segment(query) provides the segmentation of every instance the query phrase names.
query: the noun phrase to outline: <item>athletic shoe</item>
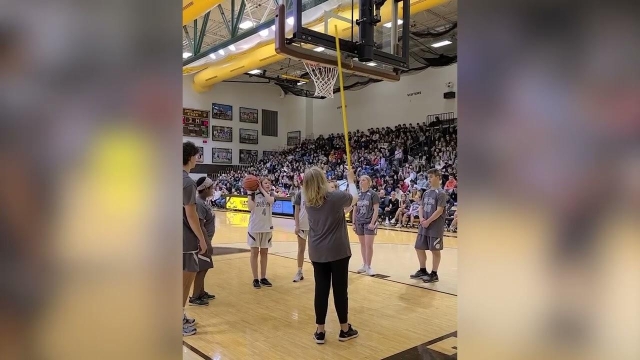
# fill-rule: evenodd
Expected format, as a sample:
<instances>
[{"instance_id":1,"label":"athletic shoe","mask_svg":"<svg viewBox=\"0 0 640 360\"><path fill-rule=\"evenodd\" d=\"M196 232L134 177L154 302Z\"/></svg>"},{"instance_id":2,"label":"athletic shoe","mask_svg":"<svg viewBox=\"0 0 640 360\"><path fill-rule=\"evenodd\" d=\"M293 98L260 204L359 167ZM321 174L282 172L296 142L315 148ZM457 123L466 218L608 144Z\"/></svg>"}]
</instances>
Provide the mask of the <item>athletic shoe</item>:
<instances>
[{"instance_id":1,"label":"athletic shoe","mask_svg":"<svg viewBox=\"0 0 640 360\"><path fill-rule=\"evenodd\" d=\"M202 296L204 298L208 300L211 300L217 298L214 296L216 295L210 294L205 291Z\"/></svg>"},{"instance_id":2,"label":"athletic shoe","mask_svg":"<svg viewBox=\"0 0 640 360\"><path fill-rule=\"evenodd\" d=\"M302 280L304 280L304 278L303 274L301 270L298 270L298 271L295 276L293 280L293 282L298 282Z\"/></svg>"},{"instance_id":3,"label":"athletic shoe","mask_svg":"<svg viewBox=\"0 0 640 360\"><path fill-rule=\"evenodd\" d=\"M185 315L187 314L183 314L183 325L187 325L192 326L195 324L195 319L189 318Z\"/></svg>"},{"instance_id":4,"label":"athletic shoe","mask_svg":"<svg viewBox=\"0 0 640 360\"><path fill-rule=\"evenodd\" d=\"M196 329L193 325L189 325L183 324L183 336L188 336L195 335L196 333Z\"/></svg>"},{"instance_id":5,"label":"athletic shoe","mask_svg":"<svg viewBox=\"0 0 640 360\"><path fill-rule=\"evenodd\" d=\"M259 289L261 288L261 284L259 280L258 279L254 279L253 281L253 285L254 289Z\"/></svg>"},{"instance_id":6,"label":"athletic shoe","mask_svg":"<svg viewBox=\"0 0 640 360\"><path fill-rule=\"evenodd\" d=\"M402 226L401 222L400 224L399 222L396 226L396 228L401 228Z\"/></svg>"},{"instance_id":7,"label":"athletic shoe","mask_svg":"<svg viewBox=\"0 0 640 360\"><path fill-rule=\"evenodd\" d=\"M203 297L193 298L194 297L189 297L189 304L192 306L207 306L209 305L209 301Z\"/></svg>"},{"instance_id":8,"label":"athletic shoe","mask_svg":"<svg viewBox=\"0 0 640 360\"><path fill-rule=\"evenodd\" d=\"M425 271L419 270L417 272L411 275L410 274L410 278L415 279L423 278L424 277L429 276L429 273Z\"/></svg>"},{"instance_id":9,"label":"athletic shoe","mask_svg":"<svg viewBox=\"0 0 640 360\"><path fill-rule=\"evenodd\" d=\"M272 287L272 284L267 280L269 279L263 278L260 280L260 284L263 286L268 287Z\"/></svg>"},{"instance_id":10,"label":"athletic shoe","mask_svg":"<svg viewBox=\"0 0 640 360\"><path fill-rule=\"evenodd\" d=\"M339 336L339 341L347 341L354 338L358 337L359 334L358 331L352 328L351 324L348 324L348 329L346 332L341 330Z\"/></svg>"},{"instance_id":11,"label":"athletic shoe","mask_svg":"<svg viewBox=\"0 0 640 360\"><path fill-rule=\"evenodd\" d=\"M363 264L360 269L357 270L358 275L359 274L362 273L366 273L367 271L367 266L364 264Z\"/></svg>"},{"instance_id":12,"label":"athletic shoe","mask_svg":"<svg viewBox=\"0 0 640 360\"><path fill-rule=\"evenodd\" d=\"M325 342L325 338L326 332L322 332L320 333L316 331L314 334L314 339L317 344L324 344Z\"/></svg>"},{"instance_id":13,"label":"athletic shoe","mask_svg":"<svg viewBox=\"0 0 640 360\"><path fill-rule=\"evenodd\" d=\"M370 276L375 276L376 274L374 270L370 267L369 266L366 272L367 275Z\"/></svg>"},{"instance_id":14,"label":"athletic shoe","mask_svg":"<svg viewBox=\"0 0 640 360\"><path fill-rule=\"evenodd\" d=\"M384 224L386 225L384 226L389 226L390 224L390 223L387 219Z\"/></svg>"},{"instance_id":15,"label":"athletic shoe","mask_svg":"<svg viewBox=\"0 0 640 360\"><path fill-rule=\"evenodd\" d=\"M393 225L397 224L396 223L395 219L394 219L388 224Z\"/></svg>"},{"instance_id":16,"label":"athletic shoe","mask_svg":"<svg viewBox=\"0 0 640 360\"><path fill-rule=\"evenodd\" d=\"M437 274L432 273L423 278L423 282L427 283L431 283L438 282L439 280L439 278Z\"/></svg>"}]
</instances>

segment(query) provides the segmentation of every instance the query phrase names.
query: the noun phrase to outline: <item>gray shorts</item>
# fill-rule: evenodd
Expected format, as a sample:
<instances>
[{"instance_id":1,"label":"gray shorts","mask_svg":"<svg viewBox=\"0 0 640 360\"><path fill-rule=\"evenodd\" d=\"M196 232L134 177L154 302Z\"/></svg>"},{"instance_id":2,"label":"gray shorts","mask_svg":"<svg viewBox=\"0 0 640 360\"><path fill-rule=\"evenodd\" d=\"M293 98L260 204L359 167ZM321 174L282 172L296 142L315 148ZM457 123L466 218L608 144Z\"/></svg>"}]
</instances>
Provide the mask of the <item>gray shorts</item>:
<instances>
[{"instance_id":1,"label":"gray shorts","mask_svg":"<svg viewBox=\"0 0 640 360\"><path fill-rule=\"evenodd\" d=\"M438 251L443 250L443 239L440 237L433 237L423 234L418 234L416 240L415 245L415 249L422 250Z\"/></svg>"},{"instance_id":2,"label":"gray shorts","mask_svg":"<svg viewBox=\"0 0 640 360\"><path fill-rule=\"evenodd\" d=\"M194 251L196 252L191 252L183 253L183 271L187 272L191 272L195 273L199 271L198 251Z\"/></svg>"},{"instance_id":3,"label":"gray shorts","mask_svg":"<svg viewBox=\"0 0 640 360\"><path fill-rule=\"evenodd\" d=\"M361 236L364 235L376 235L377 233L377 227L378 225L376 221L376 225L374 229L372 230L368 228L369 223L355 223L355 225L354 229L357 235Z\"/></svg>"},{"instance_id":4,"label":"gray shorts","mask_svg":"<svg viewBox=\"0 0 640 360\"><path fill-rule=\"evenodd\" d=\"M207 240L207 251L203 254L197 254L198 259L199 271L201 271L213 268L213 264L212 255L213 251L211 242Z\"/></svg>"}]
</instances>

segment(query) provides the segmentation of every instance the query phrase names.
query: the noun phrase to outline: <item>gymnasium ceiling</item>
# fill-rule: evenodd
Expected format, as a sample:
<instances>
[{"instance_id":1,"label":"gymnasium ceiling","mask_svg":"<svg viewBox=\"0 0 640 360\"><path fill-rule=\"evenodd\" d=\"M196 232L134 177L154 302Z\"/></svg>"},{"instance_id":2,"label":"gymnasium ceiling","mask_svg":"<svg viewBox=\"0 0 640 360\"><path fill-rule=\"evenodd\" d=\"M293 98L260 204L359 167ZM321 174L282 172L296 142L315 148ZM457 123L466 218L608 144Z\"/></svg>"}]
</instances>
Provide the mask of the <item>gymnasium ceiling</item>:
<instances>
[{"instance_id":1,"label":"gymnasium ceiling","mask_svg":"<svg viewBox=\"0 0 640 360\"><path fill-rule=\"evenodd\" d=\"M253 22L256 26L275 17L277 0L244 0L244 10L241 14L242 0L224 0L210 11L200 50L200 53L229 40L233 31L231 18L234 13L234 23L241 24L247 21ZM452 0L434 8L412 15L411 30L413 34L417 32L440 32L457 23L457 0ZM448 55L457 55L457 30L454 30L441 37L431 37L421 38L413 35L410 42L412 58L411 67L415 68L425 65L415 60L421 58L436 57L441 54ZM289 75L299 77L306 73L304 66L299 60L287 59L272 64L262 69L266 71L267 76ZM194 54L193 42L199 34L204 20L202 15L195 21L183 26L183 52ZM247 75L242 75L230 81L252 81L262 82L266 80ZM437 48L433 48L429 45L442 40L451 40L452 44ZM251 30L253 26L246 29L236 25L237 31L235 37L240 36L243 32ZM190 59L183 56L183 64L188 64ZM303 4L313 2L319 0L303 0ZM235 21L236 16L242 20Z\"/></svg>"}]
</instances>

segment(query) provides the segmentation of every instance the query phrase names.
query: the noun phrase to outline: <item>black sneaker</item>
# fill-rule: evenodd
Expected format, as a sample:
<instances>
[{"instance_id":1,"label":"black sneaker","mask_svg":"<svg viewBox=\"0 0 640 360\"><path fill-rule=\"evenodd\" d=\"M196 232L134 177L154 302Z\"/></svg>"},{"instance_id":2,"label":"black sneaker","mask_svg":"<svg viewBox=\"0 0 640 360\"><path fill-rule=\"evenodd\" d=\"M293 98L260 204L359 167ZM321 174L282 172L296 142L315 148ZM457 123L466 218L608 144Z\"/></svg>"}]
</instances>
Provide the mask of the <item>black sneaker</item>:
<instances>
[{"instance_id":1,"label":"black sneaker","mask_svg":"<svg viewBox=\"0 0 640 360\"><path fill-rule=\"evenodd\" d=\"M254 279L253 281L253 285L254 289L260 289L261 287L260 281L258 279Z\"/></svg>"},{"instance_id":2,"label":"black sneaker","mask_svg":"<svg viewBox=\"0 0 640 360\"><path fill-rule=\"evenodd\" d=\"M415 279L422 278L428 276L429 274L428 272L420 270L417 271L417 272L411 275L410 274L410 278Z\"/></svg>"},{"instance_id":3,"label":"black sneaker","mask_svg":"<svg viewBox=\"0 0 640 360\"><path fill-rule=\"evenodd\" d=\"M325 338L326 332L322 332L320 333L316 331L314 334L314 338L317 344L324 344L325 342Z\"/></svg>"},{"instance_id":4,"label":"black sneaker","mask_svg":"<svg viewBox=\"0 0 640 360\"><path fill-rule=\"evenodd\" d=\"M216 295L210 294L205 291L202 296L204 298L208 300L211 300L217 298L214 296Z\"/></svg>"},{"instance_id":5,"label":"black sneaker","mask_svg":"<svg viewBox=\"0 0 640 360\"><path fill-rule=\"evenodd\" d=\"M189 304L192 306L207 306L209 305L209 301L206 299L202 297L196 298L190 297L189 300Z\"/></svg>"},{"instance_id":6,"label":"black sneaker","mask_svg":"<svg viewBox=\"0 0 640 360\"><path fill-rule=\"evenodd\" d=\"M427 283L431 283L438 282L439 280L438 276L439 275L431 273L433 274L428 274L427 276L423 278L423 282Z\"/></svg>"},{"instance_id":7,"label":"black sneaker","mask_svg":"<svg viewBox=\"0 0 640 360\"><path fill-rule=\"evenodd\" d=\"M352 328L351 324L348 324L348 329L346 332L341 330L339 336L339 341L347 341L354 338L358 337L358 331Z\"/></svg>"},{"instance_id":8,"label":"black sneaker","mask_svg":"<svg viewBox=\"0 0 640 360\"><path fill-rule=\"evenodd\" d=\"M266 278L262 278L260 281L260 284L263 286L268 287L272 287L272 285Z\"/></svg>"}]
</instances>

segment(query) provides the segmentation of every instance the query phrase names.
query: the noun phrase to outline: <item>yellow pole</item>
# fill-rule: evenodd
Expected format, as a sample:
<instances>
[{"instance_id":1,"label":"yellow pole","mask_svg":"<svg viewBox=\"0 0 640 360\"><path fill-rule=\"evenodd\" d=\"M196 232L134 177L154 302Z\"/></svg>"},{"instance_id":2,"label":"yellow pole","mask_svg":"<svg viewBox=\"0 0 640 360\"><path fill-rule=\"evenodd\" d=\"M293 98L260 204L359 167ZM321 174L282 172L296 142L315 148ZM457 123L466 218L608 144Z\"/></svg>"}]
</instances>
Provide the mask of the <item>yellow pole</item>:
<instances>
[{"instance_id":1,"label":"yellow pole","mask_svg":"<svg viewBox=\"0 0 640 360\"><path fill-rule=\"evenodd\" d=\"M348 124L347 120L345 95L344 94L344 87L342 71L341 62L341 55L339 41L339 36L338 27L339 26L335 25L335 32L336 50L338 67L338 71L340 91L341 104L342 116L344 131L346 151L348 169L352 171L351 162L350 149L348 133Z\"/></svg>"}]
</instances>

